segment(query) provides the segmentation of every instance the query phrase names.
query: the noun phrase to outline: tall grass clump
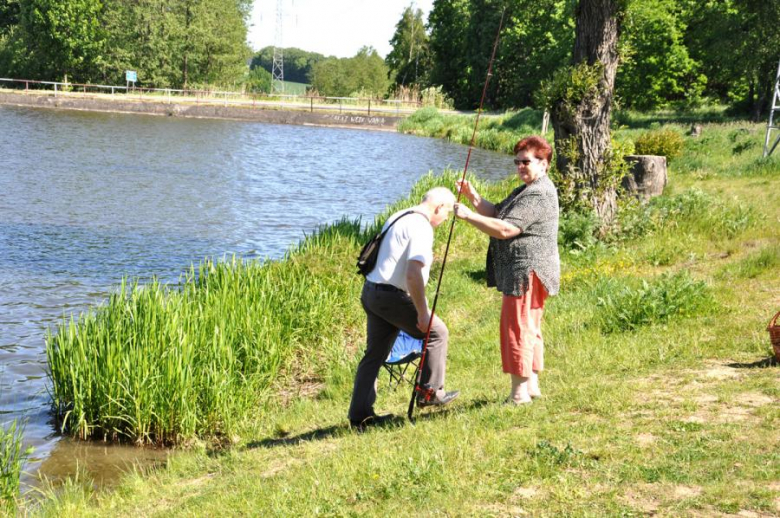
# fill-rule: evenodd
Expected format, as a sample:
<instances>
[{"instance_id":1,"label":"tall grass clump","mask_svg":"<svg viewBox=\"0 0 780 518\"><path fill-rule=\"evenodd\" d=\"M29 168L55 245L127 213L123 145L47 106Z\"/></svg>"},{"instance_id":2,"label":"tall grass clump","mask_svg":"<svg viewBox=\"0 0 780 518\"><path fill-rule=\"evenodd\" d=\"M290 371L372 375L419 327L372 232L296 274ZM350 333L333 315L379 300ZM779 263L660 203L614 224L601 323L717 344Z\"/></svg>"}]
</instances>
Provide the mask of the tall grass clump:
<instances>
[{"instance_id":1,"label":"tall grass clump","mask_svg":"<svg viewBox=\"0 0 780 518\"><path fill-rule=\"evenodd\" d=\"M284 261L263 263L237 260L216 263L208 260L191 269L176 290L154 282L144 286L124 282L106 304L60 326L56 334L49 333L46 339L55 414L63 431L79 437L134 441L138 443L178 443L197 436L222 436L230 434L241 420L260 400L281 372L312 369L315 364L327 365L330 352L342 345L344 304L351 299L351 283L339 282L338 276L314 274L328 258L313 260L318 266L309 265L305 253L290 253ZM301 246L312 256L327 255L313 252L329 247L329 237L315 237L313 243Z\"/></svg>"},{"instance_id":2,"label":"tall grass clump","mask_svg":"<svg viewBox=\"0 0 780 518\"><path fill-rule=\"evenodd\" d=\"M625 280L609 279L601 279L593 289L597 300L597 310L594 320L605 334L633 330L643 326L666 323L676 319L691 317L706 313L714 306L714 299L706 282L694 280L687 272L672 274L664 274L650 281L643 279L637 284L627 284Z\"/></svg>"},{"instance_id":3,"label":"tall grass clump","mask_svg":"<svg viewBox=\"0 0 780 518\"><path fill-rule=\"evenodd\" d=\"M627 205L619 214L619 229L615 237L620 238L632 238L656 233L660 231L693 232L708 236L712 239L730 238L755 225L757 218L754 208L735 202L725 201L719 197L696 188L691 188L679 194L654 198L646 205Z\"/></svg>"},{"instance_id":4,"label":"tall grass clump","mask_svg":"<svg viewBox=\"0 0 780 518\"><path fill-rule=\"evenodd\" d=\"M23 448L23 435L24 427L16 419L4 426L0 424L0 514L6 512L11 513L16 507L20 484L20 477L24 464L32 451L32 447Z\"/></svg>"},{"instance_id":5,"label":"tall grass clump","mask_svg":"<svg viewBox=\"0 0 780 518\"><path fill-rule=\"evenodd\" d=\"M776 272L780 270L780 245L770 246L750 255L734 264L731 264L721 269L719 273L719 277L734 277L748 279L752 279L760 276L766 272Z\"/></svg>"}]
</instances>

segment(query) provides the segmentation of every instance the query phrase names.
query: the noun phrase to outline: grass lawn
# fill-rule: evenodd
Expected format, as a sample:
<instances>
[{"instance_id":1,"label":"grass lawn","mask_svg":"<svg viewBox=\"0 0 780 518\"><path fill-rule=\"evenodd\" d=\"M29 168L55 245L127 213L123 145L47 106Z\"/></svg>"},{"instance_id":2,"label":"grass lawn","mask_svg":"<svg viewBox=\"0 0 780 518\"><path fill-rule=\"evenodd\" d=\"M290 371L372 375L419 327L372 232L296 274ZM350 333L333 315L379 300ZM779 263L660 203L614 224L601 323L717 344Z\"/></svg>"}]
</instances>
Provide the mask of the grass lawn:
<instances>
[{"instance_id":1,"label":"grass lawn","mask_svg":"<svg viewBox=\"0 0 780 518\"><path fill-rule=\"evenodd\" d=\"M399 415L393 425L359 434L347 426L346 415L354 370L363 347L363 321L358 299L361 278L354 274L355 240L327 240L296 258L311 275L340 280L344 306L319 323L321 334L337 337L326 353L301 346L298 360L285 366L271 396L250 411L233 428L230 442L204 440L173 456L166 467L128 475L116 489L95 492L85 479L69 482L25 503L21 511L36 516L380 516L409 514L459 516L780 516L780 368L772 359L766 326L780 305L780 158L760 159L764 126L734 121L705 124L701 139L686 137L684 154L670 163L670 180L664 195L645 206L625 207L621 229L606 243L591 241L585 231L562 244L562 293L548 300L543 324L546 346L546 368L540 377L543 396L532 404L514 408L501 404L510 390L508 376L501 372L498 344L499 293L484 286L484 257L488 240L468 225L457 223L437 310L451 331L446 388L462 390L461 397L445 409L421 410L413 426L404 417L410 393L407 387L391 391L381 376L377 410ZM515 178L480 189L486 198L497 202L516 182ZM411 198L436 182L451 185L458 172L422 179ZM443 254L448 224L437 232L437 258ZM625 138L644 130L627 122L618 131ZM668 120L665 124L683 131L682 123ZM434 266L429 299L438 274Z\"/></svg>"}]
</instances>

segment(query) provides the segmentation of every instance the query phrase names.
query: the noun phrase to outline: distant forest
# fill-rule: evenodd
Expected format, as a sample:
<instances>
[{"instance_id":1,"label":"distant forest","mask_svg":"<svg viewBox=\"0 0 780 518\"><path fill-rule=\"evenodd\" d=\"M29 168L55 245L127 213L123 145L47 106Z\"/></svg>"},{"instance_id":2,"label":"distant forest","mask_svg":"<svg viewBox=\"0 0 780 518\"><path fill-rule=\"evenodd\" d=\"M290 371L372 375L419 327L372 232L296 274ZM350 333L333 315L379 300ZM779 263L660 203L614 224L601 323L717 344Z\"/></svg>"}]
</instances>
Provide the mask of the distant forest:
<instances>
[{"instance_id":1,"label":"distant forest","mask_svg":"<svg viewBox=\"0 0 780 518\"><path fill-rule=\"evenodd\" d=\"M0 76L32 79L123 84L125 70L136 70L141 86L170 88L217 87L270 91L273 48L267 46L253 55L246 42L249 0L0 0ZM450 98L457 108L472 109L478 104L492 46L503 6L508 8L487 102L491 109L506 109L534 105L541 85L570 63L573 44L576 0L435 0L429 18L410 6L398 20L390 54L383 59L372 47L364 47L352 58L337 58L295 48L284 49L284 79L307 84L320 95L387 97L403 92L417 95L434 88ZM760 116L771 101L780 52L780 0L625 0L620 22L620 65L616 82L616 98L620 107L645 110L669 107L685 108L708 103L727 103L733 110Z\"/></svg>"}]
</instances>

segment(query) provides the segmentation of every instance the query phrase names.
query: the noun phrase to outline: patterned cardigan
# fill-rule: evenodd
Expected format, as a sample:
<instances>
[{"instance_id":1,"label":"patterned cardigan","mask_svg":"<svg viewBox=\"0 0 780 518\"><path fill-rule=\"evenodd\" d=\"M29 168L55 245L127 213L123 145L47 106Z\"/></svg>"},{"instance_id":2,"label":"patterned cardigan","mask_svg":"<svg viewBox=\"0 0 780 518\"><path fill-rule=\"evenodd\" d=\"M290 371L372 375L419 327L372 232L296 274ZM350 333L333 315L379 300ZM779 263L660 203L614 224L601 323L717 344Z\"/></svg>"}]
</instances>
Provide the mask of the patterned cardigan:
<instances>
[{"instance_id":1,"label":"patterned cardigan","mask_svg":"<svg viewBox=\"0 0 780 518\"><path fill-rule=\"evenodd\" d=\"M539 177L529 185L522 185L496 206L497 218L511 223L521 229L521 233L516 237L504 240L491 237L488 249L486 269L488 286L495 287L505 295L522 296L528 289L530 272L534 271L550 295L558 294L560 283L560 262L557 243L559 212L557 189L546 174Z\"/></svg>"}]
</instances>

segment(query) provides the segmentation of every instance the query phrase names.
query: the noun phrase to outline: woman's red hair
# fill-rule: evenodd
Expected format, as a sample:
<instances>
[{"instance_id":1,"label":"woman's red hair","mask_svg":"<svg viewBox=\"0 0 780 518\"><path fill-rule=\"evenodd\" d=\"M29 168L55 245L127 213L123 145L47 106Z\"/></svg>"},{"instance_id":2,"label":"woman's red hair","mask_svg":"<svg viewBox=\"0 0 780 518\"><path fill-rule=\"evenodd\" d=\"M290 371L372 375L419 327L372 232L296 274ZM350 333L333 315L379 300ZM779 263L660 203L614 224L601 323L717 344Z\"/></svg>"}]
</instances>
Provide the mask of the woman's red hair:
<instances>
[{"instance_id":1,"label":"woman's red hair","mask_svg":"<svg viewBox=\"0 0 780 518\"><path fill-rule=\"evenodd\" d=\"M531 136L522 139L515 144L514 149L514 154L516 155L522 151L531 151L536 158L542 160L547 160L549 165L551 162L553 151L549 143L543 138L539 136Z\"/></svg>"}]
</instances>

